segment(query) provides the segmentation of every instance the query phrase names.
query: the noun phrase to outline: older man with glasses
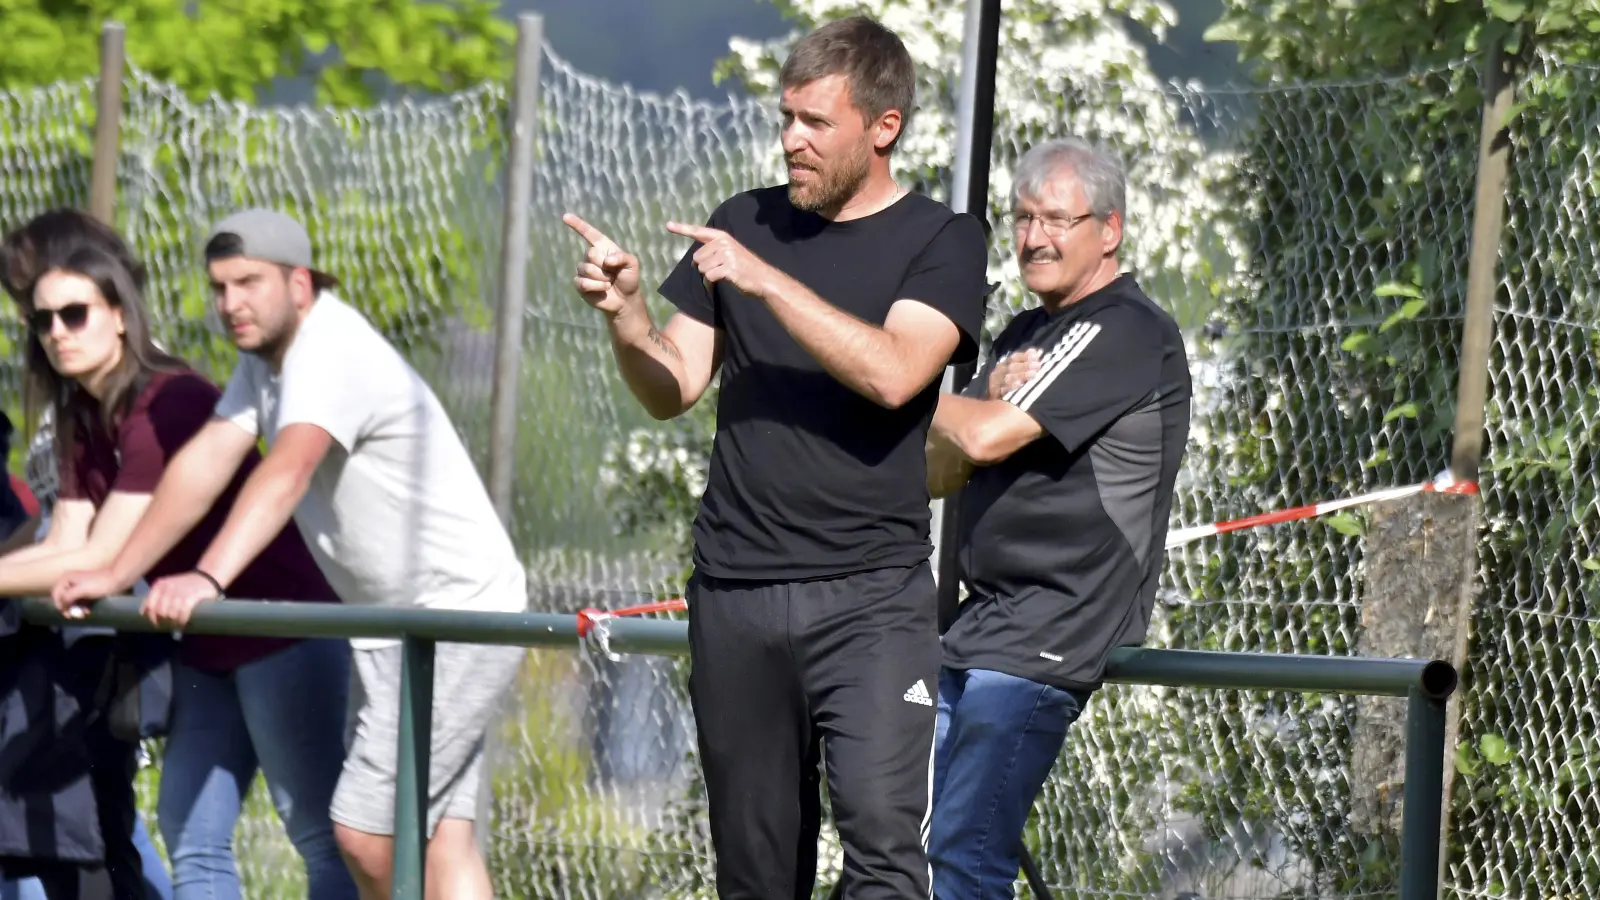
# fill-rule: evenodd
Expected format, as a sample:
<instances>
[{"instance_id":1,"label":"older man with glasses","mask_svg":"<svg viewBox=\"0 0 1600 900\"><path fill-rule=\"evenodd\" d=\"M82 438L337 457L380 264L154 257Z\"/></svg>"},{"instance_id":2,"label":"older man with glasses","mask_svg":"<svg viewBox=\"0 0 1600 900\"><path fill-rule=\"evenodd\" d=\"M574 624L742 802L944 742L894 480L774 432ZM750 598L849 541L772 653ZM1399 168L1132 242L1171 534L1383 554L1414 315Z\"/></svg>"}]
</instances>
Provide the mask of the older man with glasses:
<instances>
[{"instance_id":1,"label":"older man with glasses","mask_svg":"<svg viewBox=\"0 0 1600 900\"><path fill-rule=\"evenodd\" d=\"M1028 812L1061 750L1067 731L1101 683L1111 649L1143 642L1161 567L1173 487L1188 435L1191 388L1185 349L1176 323L1118 264L1124 226L1125 175L1115 156L1071 138L1035 146L1017 166L1011 222L1021 277L1041 305L1016 315L995 342L989 360L965 393L941 395L927 446L929 491L939 497L965 487L958 515L957 554L968 596L944 640L937 711L934 801L930 846L935 894L941 900L1012 897Z\"/></svg>"}]
</instances>

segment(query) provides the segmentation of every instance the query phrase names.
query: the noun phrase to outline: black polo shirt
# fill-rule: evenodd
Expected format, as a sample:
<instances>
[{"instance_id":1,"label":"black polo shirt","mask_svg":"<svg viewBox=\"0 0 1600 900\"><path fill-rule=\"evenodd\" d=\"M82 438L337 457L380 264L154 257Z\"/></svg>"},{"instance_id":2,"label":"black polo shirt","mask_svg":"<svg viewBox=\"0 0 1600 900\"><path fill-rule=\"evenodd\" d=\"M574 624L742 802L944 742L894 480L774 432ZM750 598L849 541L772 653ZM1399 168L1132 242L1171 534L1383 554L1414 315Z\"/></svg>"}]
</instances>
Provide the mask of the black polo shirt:
<instances>
[{"instance_id":1,"label":"black polo shirt","mask_svg":"<svg viewBox=\"0 0 1600 900\"><path fill-rule=\"evenodd\" d=\"M718 578L785 581L813 579L923 562L931 555L924 443L940 387L938 378L898 410L879 406L832 377L789 333L765 304L721 282L708 288L691 260L695 243L661 285L660 293L686 314L725 332L715 441L706 486L693 528L695 566ZM882 325L896 300L918 300L948 316L963 335L953 361L974 359L983 318L987 251L980 222L914 192L869 216L837 223L795 208L782 185L734 195L713 213L706 225L725 231L757 256L796 279L834 307L869 324Z\"/></svg>"},{"instance_id":2,"label":"black polo shirt","mask_svg":"<svg viewBox=\"0 0 1600 900\"><path fill-rule=\"evenodd\" d=\"M1106 287L1053 314L1039 307L1019 314L997 338L990 359L965 393L982 397L996 361L1010 351L1037 347L1043 355L1039 375L1004 398L1037 420L1046 433L999 464L976 468L960 499L958 520L960 572L971 593L944 640L947 667L991 669L1067 689L1096 689L1102 681L1106 659L1113 647L1143 642L1161 571L1174 484L1186 445L1190 416L1191 383L1185 349L1175 320L1145 295L1131 276L1122 275Z\"/></svg>"}]
</instances>

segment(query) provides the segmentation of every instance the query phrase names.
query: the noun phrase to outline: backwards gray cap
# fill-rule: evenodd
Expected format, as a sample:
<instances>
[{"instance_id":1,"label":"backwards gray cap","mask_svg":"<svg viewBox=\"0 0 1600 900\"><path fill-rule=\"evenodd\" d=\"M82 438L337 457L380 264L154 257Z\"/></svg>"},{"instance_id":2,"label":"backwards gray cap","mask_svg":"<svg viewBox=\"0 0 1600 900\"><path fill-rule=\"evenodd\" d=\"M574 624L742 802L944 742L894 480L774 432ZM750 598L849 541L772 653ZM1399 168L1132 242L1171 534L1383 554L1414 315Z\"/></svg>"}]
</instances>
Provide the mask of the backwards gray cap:
<instances>
[{"instance_id":1,"label":"backwards gray cap","mask_svg":"<svg viewBox=\"0 0 1600 900\"><path fill-rule=\"evenodd\" d=\"M229 215L214 226L207 237L207 244L220 235L231 234L240 240L240 251L236 255L292 267L306 268L330 284L336 284L337 280L313 266L311 242L305 228L295 219L278 211L259 208L251 208Z\"/></svg>"}]
</instances>

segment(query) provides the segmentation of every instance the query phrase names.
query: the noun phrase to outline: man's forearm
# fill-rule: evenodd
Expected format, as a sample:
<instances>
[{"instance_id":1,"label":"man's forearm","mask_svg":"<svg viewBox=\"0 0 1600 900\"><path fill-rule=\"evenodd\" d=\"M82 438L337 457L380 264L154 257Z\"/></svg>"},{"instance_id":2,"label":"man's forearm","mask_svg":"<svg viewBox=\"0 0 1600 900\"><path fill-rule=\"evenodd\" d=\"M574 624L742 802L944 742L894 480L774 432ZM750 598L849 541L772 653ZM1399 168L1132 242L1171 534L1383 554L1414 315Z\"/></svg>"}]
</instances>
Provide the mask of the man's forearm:
<instances>
[{"instance_id":1,"label":"man's forearm","mask_svg":"<svg viewBox=\"0 0 1600 900\"><path fill-rule=\"evenodd\" d=\"M223 492L235 471L230 467L217 467L204 457L206 448L191 442L173 458L142 518L111 566L120 579L131 583L146 573L201 521Z\"/></svg>"},{"instance_id":2,"label":"man's forearm","mask_svg":"<svg viewBox=\"0 0 1600 900\"><path fill-rule=\"evenodd\" d=\"M791 336L837 380L873 402L888 408L897 408L907 402L927 385L918 382L893 334L839 310L796 280L781 273L775 273L773 284L765 291L763 299Z\"/></svg>"},{"instance_id":3,"label":"man's forearm","mask_svg":"<svg viewBox=\"0 0 1600 900\"><path fill-rule=\"evenodd\" d=\"M678 350L655 326L647 310L643 309L641 302L638 312L625 312L611 319L608 324L614 354L622 377L638 401L656 419L670 419L685 411L683 380L685 376L684 363Z\"/></svg>"},{"instance_id":4,"label":"man's forearm","mask_svg":"<svg viewBox=\"0 0 1600 900\"><path fill-rule=\"evenodd\" d=\"M994 401L981 400L958 394L941 394L930 428L930 440L934 440L969 463L980 464L986 461L986 428L988 421L986 405Z\"/></svg>"},{"instance_id":5,"label":"man's forearm","mask_svg":"<svg viewBox=\"0 0 1600 900\"><path fill-rule=\"evenodd\" d=\"M225 587L232 583L244 570L290 522L293 512L309 486L308 479L276 464L270 456L249 478L241 490L222 528L200 559L198 567Z\"/></svg>"},{"instance_id":6,"label":"man's forearm","mask_svg":"<svg viewBox=\"0 0 1600 900\"><path fill-rule=\"evenodd\" d=\"M941 394L930 429L930 441L936 437L950 446L950 452L957 453L977 467L999 463L1043 434L1042 427L1034 418L1003 400L976 399L958 394Z\"/></svg>"}]
</instances>

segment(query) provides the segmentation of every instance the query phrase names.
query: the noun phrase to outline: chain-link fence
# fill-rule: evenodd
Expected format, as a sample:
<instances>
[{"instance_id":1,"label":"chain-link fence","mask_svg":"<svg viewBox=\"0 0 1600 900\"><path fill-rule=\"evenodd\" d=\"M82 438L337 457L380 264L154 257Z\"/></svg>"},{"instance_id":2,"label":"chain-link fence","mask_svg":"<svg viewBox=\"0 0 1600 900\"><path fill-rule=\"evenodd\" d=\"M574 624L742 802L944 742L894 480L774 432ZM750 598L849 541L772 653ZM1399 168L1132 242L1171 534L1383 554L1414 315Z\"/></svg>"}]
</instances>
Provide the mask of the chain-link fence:
<instances>
[{"instance_id":1,"label":"chain-link fence","mask_svg":"<svg viewBox=\"0 0 1600 900\"><path fill-rule=\"evenodd\" d=\"M14 93L0 92L0 227L9 227L45 209L62 205L86 205L91 173L89 155L94 98L94 80L84 79ZM0 318L0 350L4 350L0 383L8 401L21 395L22 383L19 376L21 355L17 348L22 332L20 315ZM6 409L16 409L16 402L6 402Z\"/></svg>"},{"instance_id":2,"label":"chain-link fence","mask_svg":"<svg viewBox=\"0 0 1600 900\"><path fill-rule=\"evenodd\" d=\"M1068 130L1114 145L1130 162L1128 265L1186 327L1198 394L1173 525L1204 523L1430 477L1448 457L1479 122L1474 65L1370 82L1204 91L1145 82L1031 86L1033 103L997 111L991 206L1004 208L1012 163L1032 142ZM1600 510L1594 485L1597 190L1593 169L1600 105L1594 70L1542 61L1522 82L1503 266L1509 306L1499 310L1476 625L1453 821L1449 885L1459 897L1584 897L1600 891L1596 789L1600 626L1587 601L1600 571ZM569 286L582 244L559 220L576 211L638 255L653 285L687 245L662 227L669 218L700 221L731 192L780 179L776 118L765 104L648 96L583 75L552 55L544 62L516 464L514 538L527 559L535 608L566 612L670 594L682 584L688 523L703 479L714 395L683 420L655 424L625 394L600 323ZM119 173L119 224L150 265L161 340L221 378L234 351L208 324L196 246L210 220L246 202L282 205L305 217L328 267L438 389L480 462L485 459L507 106L501 86L359 111L263 110L221 101L196 103L138 73L130 77ZM1060 896L1249 898L1390 896L1399 854L1392 834L1351 818L1364 785L1351 777L1352 745L1363 707L1341 697L1108 687L1073 731L1029 832L1036 858ZM710 896L710 855L681 660L533 651L495 752L491 860L500 894L529 897ZM1170 552L1152 645L1332 654L1362 653L1366 539L1360 514L1227 535ZM0 96L0 227L54 204L85 202L90 84ZM298 866L258 788L237 841L252 897L298 895ZM1017 285L1009 234L995 231L993 330L1029 301ZM16 386L18 322L5 318L5 388ZM922 189L945 196L940 174L915 173ZM837 872L837 841L824 835L824 870Z\"/></svg>"},{"instance_id":3,"label":"chain-link fence","mask_svg":"<svg viewBox=\"0 0 1600 900\"><path fill-rule=\"evenodd\" d=\"M1486 523L1478 557L1481 586L1471 658L1472 691L1464 708L1465 744L1458 758L1466 777L1457 782L1454 827L1462 845L1453 852L1451 882L1464 896L1577 898L1600 894L1600 598L1600 380L1596 365L1600 339L1600 200L1600 69L1541 60L1517 85L1507 216L1502 247L1503 302L1497 306L1488 424L1491 470L1484 476Z\"/></svg>"}]
</instances>

